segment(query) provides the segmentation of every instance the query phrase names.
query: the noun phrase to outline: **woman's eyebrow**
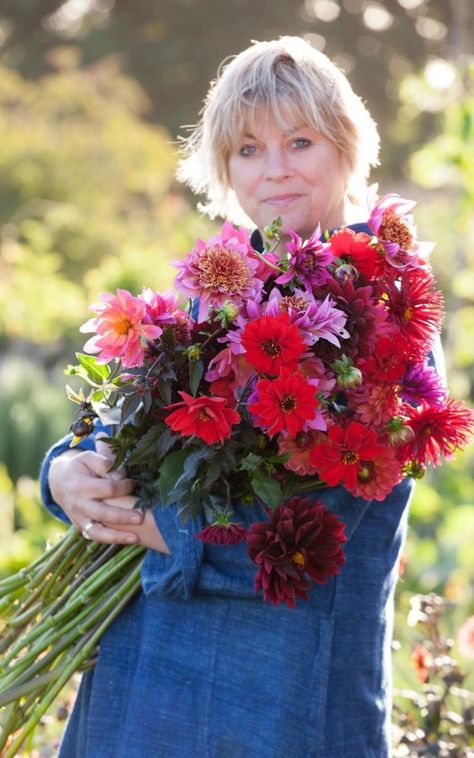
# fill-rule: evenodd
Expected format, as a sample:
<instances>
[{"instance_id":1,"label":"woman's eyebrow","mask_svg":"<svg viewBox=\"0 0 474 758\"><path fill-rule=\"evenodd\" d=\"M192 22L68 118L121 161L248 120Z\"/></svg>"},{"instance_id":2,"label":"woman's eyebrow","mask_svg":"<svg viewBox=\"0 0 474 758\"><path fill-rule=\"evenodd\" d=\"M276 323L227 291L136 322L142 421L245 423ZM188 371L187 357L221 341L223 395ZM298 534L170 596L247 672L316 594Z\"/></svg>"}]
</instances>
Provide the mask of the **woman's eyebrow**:
<instances>
[{"instance_id":1,"label":"woman's eyebrow","mask_svg":"<svg viewBox=\"0 0 474 758\"><path fill-rule=\"evenodd\" d=\"M299 130L302 129L306 128L306 124L302 124L294 126L288 128L288 129L284 130L284 134L286 135L290 135ZM247 132L243 134L243 138L256 139L258 138L253 134L251 132Z\"/></svg>"}]
</instances>

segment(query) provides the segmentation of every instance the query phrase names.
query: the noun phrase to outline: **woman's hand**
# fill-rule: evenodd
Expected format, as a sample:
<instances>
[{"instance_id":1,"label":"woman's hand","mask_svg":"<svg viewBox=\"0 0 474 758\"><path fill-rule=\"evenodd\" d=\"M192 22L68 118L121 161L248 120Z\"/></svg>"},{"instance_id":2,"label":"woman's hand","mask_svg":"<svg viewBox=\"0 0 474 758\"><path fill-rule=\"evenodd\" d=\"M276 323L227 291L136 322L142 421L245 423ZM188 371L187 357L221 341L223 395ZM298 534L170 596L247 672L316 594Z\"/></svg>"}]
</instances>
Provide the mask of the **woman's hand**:
<instances>
[{"instance_id":1,"label":"woman's hand","mask_svg":"<svg viewBox=\"0 0 474 758\"><path fill-rule=\"evenodd\" d=\"M170 555L170 551L161 534L155 522L152 511L148 510L145 512L143 520L141 524L133 527L133 531L136 536L139 544L157 551ZM111 507L117 507L130 510L134 508L137 498L133 496L127 496L112 498L107 498L104 502ZM128 528L124 527L125 531Z\"/></svg>"},{"instance_id":2,"label":"woman's hand","mask_svg":"<svg viewBox=\"0 0 474 758\"><path fill-rule=\"evenodd\" d=\"M132 527L140 525L144 519L141 513L130 509L107 504L104 500L125 497L133 491L134 481L127 478L124 470L110 471L113 461L113 455L108 444L96 440L96 452L70 449L54 459L50 468L48 480L53 498L59 504L76 528L82 532L88 524L93 523L87 530L87 536L95 541L113 544L137 543L139 539Z\"/></svg>"}]
</instances>

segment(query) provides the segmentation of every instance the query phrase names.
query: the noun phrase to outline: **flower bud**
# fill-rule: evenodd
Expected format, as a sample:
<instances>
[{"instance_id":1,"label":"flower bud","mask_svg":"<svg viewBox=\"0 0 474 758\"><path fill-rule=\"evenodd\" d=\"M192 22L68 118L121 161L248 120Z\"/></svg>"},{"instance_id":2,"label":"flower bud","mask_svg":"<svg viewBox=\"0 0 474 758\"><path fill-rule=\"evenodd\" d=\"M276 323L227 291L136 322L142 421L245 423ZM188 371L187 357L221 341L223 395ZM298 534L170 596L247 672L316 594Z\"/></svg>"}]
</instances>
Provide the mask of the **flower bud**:
<instances>
[{"instance_id":1,"label":"flower bud","mask_svg":"<svg viewBox=\"0 0 474 758\"><path fill-rule=\"evenodd\" d=\"M352 366L337 375L336 381L338 385L341 389L352 389L362 384L362 373L359 369L354 366Z\"/></svg>"},{"instance_id":2,"label":"flower bud","mask_svg":"<svg viewBox=\"0 0 474 758\"><path fill-rule=\"evenodd\" d=\"M232 321L236 319L239 314L239 308L234 302L230 301L226 301L219 310L219 313L228 321Z\"/></svg>"},{"instance_id":3,"label":"flower bud","mask_svg":"<svg viewBox=\"0 0 474 758\"><path fill-rule=\"evenodd\" d=\"M193 344L188 347L186 351L187 355L190 360L199 360L200 356L200 346L197 344Z\"/></svg>"},{"instance_id":4,"label":"flower bud","mask_svg":"<svg viewBox=\"0 0 474 758\"><path fill-rule=\"evenodd\" d=\"M426 468L421 464L415 461L409 461L403 468L403 473L406 477L410 477L414 479L419 479L423 478L426 472Z\"/></svg>"},{"instance_id":5,"label":"flower bud","mask_svg":"<svg viewBox=\"0 0 474 758\"><path fill-rule=\"evenodd\" d=\"M411 441L415 435L413 429L407 424L402 416L396 416L391 419L387 425L386 429L388 436L388 441L391 446L396 447L403 445Z\"/></svg>"}]
</instances>

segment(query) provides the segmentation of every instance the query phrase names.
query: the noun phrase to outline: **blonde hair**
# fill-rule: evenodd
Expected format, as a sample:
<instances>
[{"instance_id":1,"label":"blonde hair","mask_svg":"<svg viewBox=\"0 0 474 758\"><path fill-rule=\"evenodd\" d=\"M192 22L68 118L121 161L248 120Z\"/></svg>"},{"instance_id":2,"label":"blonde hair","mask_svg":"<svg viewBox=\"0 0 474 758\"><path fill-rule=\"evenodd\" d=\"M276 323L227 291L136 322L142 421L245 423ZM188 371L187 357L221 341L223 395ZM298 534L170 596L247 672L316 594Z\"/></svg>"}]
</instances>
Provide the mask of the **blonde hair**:
<instances>
[{"instance_id":1,"label":"blonde hair","mask_svg":"<svg viewBox=\"0 0 474 758\"><path fill-rule=\"evenodd\" d=\"M347 197L352 203L359 203L367 189L366 181L371 167L378 164L379 137L376 125L362 101L353 91L345 76L330 59L299 37L284 36L277 40L265 42L256 42L238 55L222 63L216 80L212 82L200 113L201 119L192 129L190 136L182 141L182 158L178 166L177 177L192 188L195 193L206 193L208 202L198 206L213 218L218 215L242 224L246 222L230 185L228 171L228 157L257 108L264 107L282 124L288 124L288 115L299 118L301 123L313 127L333 142L338 149L348 170Z\"/></svg>"}]
</instances>

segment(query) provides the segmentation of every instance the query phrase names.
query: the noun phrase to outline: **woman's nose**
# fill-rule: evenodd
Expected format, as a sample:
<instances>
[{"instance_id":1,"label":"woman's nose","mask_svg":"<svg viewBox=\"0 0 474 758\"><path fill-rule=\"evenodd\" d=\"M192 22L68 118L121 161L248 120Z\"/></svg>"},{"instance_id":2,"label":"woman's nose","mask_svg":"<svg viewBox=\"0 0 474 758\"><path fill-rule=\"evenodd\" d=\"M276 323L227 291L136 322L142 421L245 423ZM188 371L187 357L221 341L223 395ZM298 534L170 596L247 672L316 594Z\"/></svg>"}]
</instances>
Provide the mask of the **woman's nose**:
<instances>
[{"instance_id":1,"label":"woman's nose","mask_svg":"<svg viewBox=\"0 0 474 758\"><path fill-rule=\"evenodd\" d=\"M265 164L265 178L274 181L283 179L290 175L291 171L283 151L277 149L273 150L268 150L267 152Z\"/></svg>"}]
</instances>

